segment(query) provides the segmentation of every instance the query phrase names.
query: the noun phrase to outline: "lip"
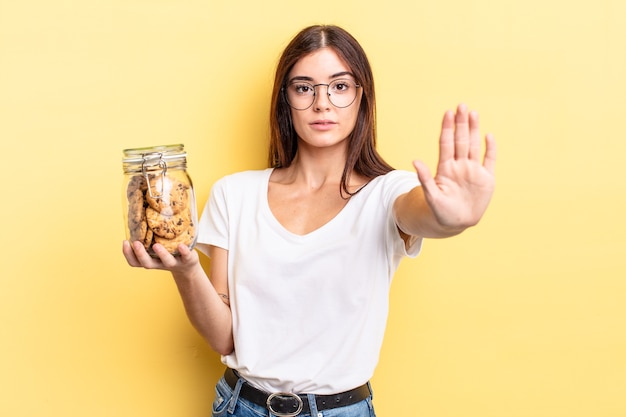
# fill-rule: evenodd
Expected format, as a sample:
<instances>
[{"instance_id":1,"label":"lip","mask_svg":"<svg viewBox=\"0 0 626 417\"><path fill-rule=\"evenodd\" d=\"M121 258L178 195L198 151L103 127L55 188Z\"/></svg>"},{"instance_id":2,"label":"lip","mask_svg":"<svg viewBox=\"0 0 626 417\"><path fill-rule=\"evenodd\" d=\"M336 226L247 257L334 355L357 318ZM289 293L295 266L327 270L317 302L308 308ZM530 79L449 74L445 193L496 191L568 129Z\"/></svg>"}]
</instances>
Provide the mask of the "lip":
<instances>
[{"instance_id":1,"label":"lip","mask_svg":"<svg viewBox=\"0 0 626 417\"><path fill-rule=\"evenodd\" d=\"M321 120L316 120L310 123L310 126L315 129L320 130L326 130L330 129L336 125L337 123L330 120L324 119L319 119Z\"/></svg>"}]
</instances>

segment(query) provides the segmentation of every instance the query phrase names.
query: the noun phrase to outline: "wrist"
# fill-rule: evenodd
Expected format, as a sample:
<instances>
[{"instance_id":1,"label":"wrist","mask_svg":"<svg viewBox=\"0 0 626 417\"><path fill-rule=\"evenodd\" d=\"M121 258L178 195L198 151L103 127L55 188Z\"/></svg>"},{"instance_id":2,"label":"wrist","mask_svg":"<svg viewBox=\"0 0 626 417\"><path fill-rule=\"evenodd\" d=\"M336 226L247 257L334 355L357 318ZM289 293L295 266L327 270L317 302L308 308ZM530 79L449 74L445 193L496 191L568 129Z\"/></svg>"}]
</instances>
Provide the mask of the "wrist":
<instances>
[{"instance_id":1,"label":"wrist","mask_svg":"<svg viewBox=\"0 0 626 417\"><path fill-rule=\"evenodd\" d=\"M190 282L198 279L202 279L206 276L199 262L195 262L195 263L188 265L181 266L170 271L175 281L180 282Z\"/></svg>"}]
</instances>

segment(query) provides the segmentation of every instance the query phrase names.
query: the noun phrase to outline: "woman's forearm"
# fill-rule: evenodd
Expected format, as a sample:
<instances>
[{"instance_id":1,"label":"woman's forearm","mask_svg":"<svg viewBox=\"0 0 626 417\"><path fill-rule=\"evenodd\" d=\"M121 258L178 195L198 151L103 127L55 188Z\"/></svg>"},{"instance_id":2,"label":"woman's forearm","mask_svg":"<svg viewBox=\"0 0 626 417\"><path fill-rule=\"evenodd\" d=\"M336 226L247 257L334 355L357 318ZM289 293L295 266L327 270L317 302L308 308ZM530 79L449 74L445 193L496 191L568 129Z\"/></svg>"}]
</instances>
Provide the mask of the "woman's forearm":
<instances>
[{"instance_id":1,"label":"woman's forearm","mask_svg":"<svg viewBox=\"0 0 626 417\"><path fill-rule=\"evenodd\" d=\"M172 273L188 317L192 324L214 350L221 355L226 355L233 351L232 317L230 308L216 290L199 264L196 268L184 274L180 273Z\"/></svg>"}]
</instances>

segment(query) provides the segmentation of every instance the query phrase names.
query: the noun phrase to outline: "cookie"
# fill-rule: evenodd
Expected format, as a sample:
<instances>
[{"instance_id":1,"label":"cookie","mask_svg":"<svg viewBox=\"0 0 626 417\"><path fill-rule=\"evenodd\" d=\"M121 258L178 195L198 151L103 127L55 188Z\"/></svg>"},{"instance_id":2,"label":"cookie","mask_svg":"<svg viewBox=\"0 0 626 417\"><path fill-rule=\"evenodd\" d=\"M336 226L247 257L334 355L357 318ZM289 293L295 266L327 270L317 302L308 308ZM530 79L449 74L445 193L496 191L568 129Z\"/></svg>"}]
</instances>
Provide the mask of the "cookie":
<instances>
[{"instance_id":1,"label":"cookie","mask_svg":"<svg viewBox=\"0 0 626 417\"><path fill-rule=\"evenodd\" d=\"M134 228L145 218L144 209L144 196L141 190L136 188L134 191L128 193L128 216L129 228Z\"/></svg>"},{"instance_id":2,"label":"cookie","mask_svg":"<svg viewBox=\"0 0 626 417\"><path fill-rule=\"evenodd\" d=\"M145 218L144 218L136 224L132 228L129 221L130 242L136 241L140 241L144 243L148 229L147 222Z\"/></svg>"},{"instance_id":3,"label":"cookie","mask_svg":"<svg viewBox=\"0 0 626 417\"><path fill-rule=\"evenodd\" d=\"M191 226L191 218L189 210L185 210L177 214L162 213L156 210L151 207L147 207L145 211L148 226L154 233L157 236L168 239L173 239Z\"/></svg>"},{"instance_id":4,"label":"cookie","mask_svg":"<svg viewBox=\"0 0 626 417\"><path fill-rule=\"evenodd\" d=\"M149 206L156 211L163 214L178 214L188 208L188 202L189 198L188 191L189 187L178 180L164 175L152 177L149 184L150 189L146 194L146 200Z\"/></svg>"},{"instance_id":5,"label":"cookie","mask_svg":"<svg viewBox=\"0 0 626 417\"><path fill-rule=\"evenodd\" d=\"M181 243L189 247L194 243L195 237L195 229L192 225L173 239L168 239L155 235L154 238L154 242L163 245L166 250L171 253L178 253L178 247Z\"/></svg>"},{"instance_id":6,"label":"cookie","mask_svg":"<svg viewBox=\"0 0 626 417\"><path fill-rule=\"evenodd\" d=\"M130 180L127 187L127 197L130 198L130 195L137 190L141 190L144 194L147 189L147 183L145 177L141 175L134 175Z\"/></svg>"},{"instance_id":7,"label":"cookie","mask_svg":"<svg viewBox=\"0 0 626 417\"><path fill-rule=\"evenodd\" d=\"M153 243L154 235L154 233L151 229L147 227L146 233L144 238L143 241L144 246L147 250L150 249Z\"/></svg>"}]
</instances>

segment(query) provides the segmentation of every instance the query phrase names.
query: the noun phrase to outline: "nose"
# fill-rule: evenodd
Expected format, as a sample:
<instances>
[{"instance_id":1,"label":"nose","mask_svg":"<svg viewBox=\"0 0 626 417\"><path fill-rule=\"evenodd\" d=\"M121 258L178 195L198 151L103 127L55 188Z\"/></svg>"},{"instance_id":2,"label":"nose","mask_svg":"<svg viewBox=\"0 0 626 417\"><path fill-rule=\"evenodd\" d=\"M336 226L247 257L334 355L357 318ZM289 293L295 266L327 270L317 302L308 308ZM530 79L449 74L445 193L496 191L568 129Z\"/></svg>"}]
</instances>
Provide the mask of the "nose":
<instances>
[{"instance_id":1,"label":"nose","mask_svg":"<svg viewBox=\"0 0 626 417\"><path fill-rule=\"evenodd\" d=\"M318 84L314 86L315 90L314 101L313 105L315 110L327 109L331 108L330 95L328 92L329 84ZM322 90L323 87L326 87L326 91Z\"/></svg>"}]
</instances>

